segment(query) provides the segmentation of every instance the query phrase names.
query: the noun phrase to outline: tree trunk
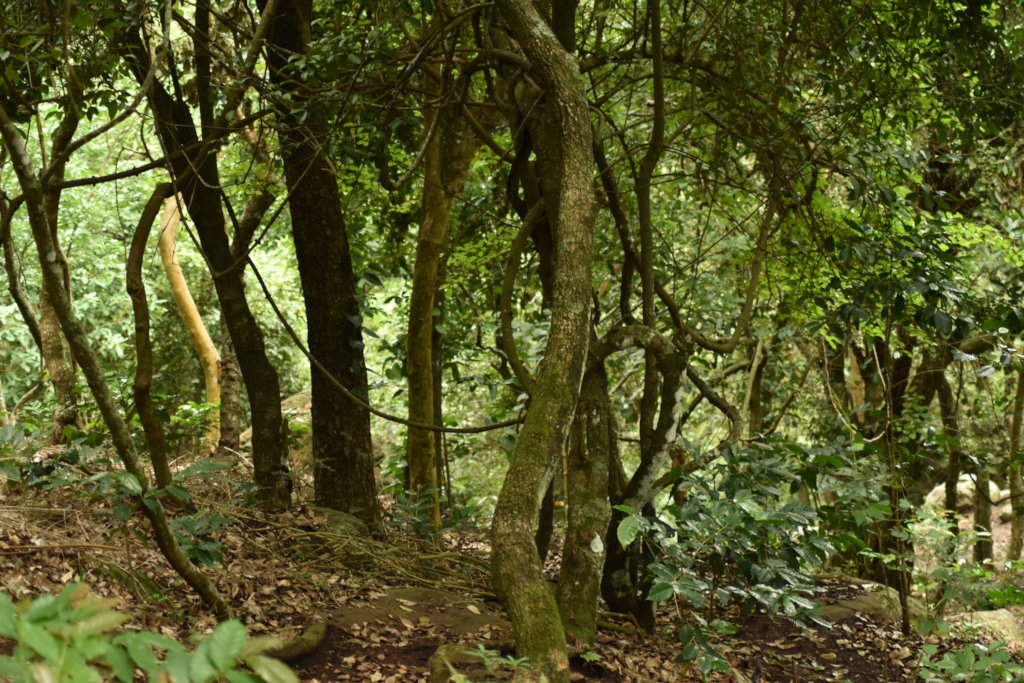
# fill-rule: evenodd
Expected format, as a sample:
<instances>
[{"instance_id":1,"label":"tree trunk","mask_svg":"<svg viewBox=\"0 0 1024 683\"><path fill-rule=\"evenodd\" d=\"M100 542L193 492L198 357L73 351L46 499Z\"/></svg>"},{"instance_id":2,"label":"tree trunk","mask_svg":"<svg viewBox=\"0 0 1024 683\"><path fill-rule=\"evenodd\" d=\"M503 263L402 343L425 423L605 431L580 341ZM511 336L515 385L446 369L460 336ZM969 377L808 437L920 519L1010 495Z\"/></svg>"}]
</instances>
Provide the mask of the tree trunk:
<instances>
[{"instance_id":1,"label":"tree trunk","mask_svg":"<svg viewBox=\"0 0 1024 683\"><path fill-rule=\"evenodd\" d=\"M14 416L9 412L2 384L2 380L0 380L0 427L6 426L14 423Z\"/></svg>"},{"instance_id":2,"label":"tree trunk","mask_svg":"<svg viewBox=\"0 0 1024 683\"><path fill-rule=\"evenodd\" d=\"M425 108L423 128L430 137L425 150L423 192L421 219L412 279L407 341L408 395L408 415L410 421L426 424L434 423L440 398L434 393L437 381L435 363L440 357L440 349L434 346L440 339L435 330L441 319L434 314L441 310L440 291L444 273L443 259L454 201L461 190L482 141L468 129L461 115L461 105L456 102L443 102L441 106ZM411 427L408 432L409 487L414 493L431 490L431 520L435 527L440 525L440 502L437 492L442 482L438 476L441 454L438 450L438 434ZM453 87L451 70L445 65L438 74L425 68L424 102L441 100ZM436 28L441 28L442 16L435 15Z\"/></svg>"},{"instance_id":3,"label":"tree trunk","mask_svg":"<svg viewBox=\"0 0 1024 683\"><path fill-rule=\"evenodd\" d=\"M1024 483L1021 476L1021 424L1024 411L1024 368L1020 368L1017 375L1013 410L1010 420L1009 455L1012 464L1009 469L1009 484L1012 510L1011 533L1006 561L1019 561L1024 543Z\"/></svg>"},{"instance_id":4,"label":"tree trunk","mask_svg":"<svg viewBox=\"0 0 1024 683\"><path fill-rule=\"evenodd\" d=\"M985 463L981 463L976 474L973 506L974 510L974 529L979 534L973 549L973 558L976 563L981 564L993 561L992 520L991 515L992 503L990 496L990 478Z\"/></svg>"},{"instance_id":5,"label":"tree trunk","mask_svg":"<svg viewBox=\"0 0 1024 683\"><path fill-rule=\"evenodd\" d=\"M192 296L176 255L177 230L180 218L179 207L180 197L172 196L167 197L159 228L158 245L161 261L171 289L172 294L194 350L198 356L203 373L205 390L205 402L219 405L221 401L220 366L220 355L209 334ZM218 408L204 430L202 453L209 456L216 449L221 433Z\"/></svg>"},{"instance_id":6,"label":"tree trunk","mask_svg":"<svg viewBox=\"0 0 1024 683\"><path fill-rule=\"evenodd\" d=\"M171 183L162 183L155 188L141 215L132 240L126 267L126 289L132 301L135 331L136 370L133 385L133 395L136 409L144 431L157 486L162 488L170 485L173 480L168 461L165 432L152 400L151 392L153 372L152 348L150 338L150 316L145 286L142 277L142 266L149 235L162 203L173 191Z\"/></svg>"},{"instance_id":7,"label":"tree trunk","mask_svg":"<svg viewBox=\"0 0 1024 683\"><path fill-rule=\"evenodd\" d=\"M611 509L608 497L609 468L617 448L617 433L609 395L607 376L603 362L599 362L584 374L579 402L577 406L569 454L567 482L568 521L557 594L561 617L568 637L575 644L592 645L596 634L601 582L606 551L605 538L611 516Z\"/></svg>"},{"instance_id":8,"label":"tree trunk","mask_svg":"<svg viewBox=\"0 0 1024 683\"><path fill-rule=\"evenodd\" d=\"M368 397L359 305L346 230L341 210L337 180L321 148L328 136L325 120L303 86L303 78L290 67L289 57L305 54L311 35L312 0L288 0L279 4L268 39L272 48L268 59L273 83L291 96L287 105L279 105L280 122L278 132L288 190L293 236L306 307L309 351L332 377L366 401ZM381 520L374 469L369 411L347 399L320 368L312 368L312 439L315 499L318 505L351 512L373 527Z\"/></svg>"},{"instance_id":9,"label":"tree trunk","mask_svg":"<svg viewBox=\"0 0 1024 683\"><path fill-rule=\"evenodd\" d=\"M444 114L436 109L427 109L424 113L423 128L431 137L426 147L421 221L417 243L410 298L407 341L408 419L413 422L432 424L435 416L433 350L435 297L438 286L438 270L447 236L454 195L448 193L445 183L445 160L439 127L433 121ZM433 432L409 426L407 447L408 489L418 497L429 491L431 524L436 528L441 524L436 444ZM440 85L428 76L425 96L432 101L440 92Z\"/></svg>"},{"instance_id":10,"label":"tree trunk","mask_svg":"<svg viewBox=\"0 0 1024 683\"><path fill-rule=\"evenodd\" d=\"M219 414L220 420L220 432L216 453L216 457L223 457L234 451L238 450L243 421L242 379L239 372L237 358L222 314L220 321L222 344L220 372L221 397Z\"/></svg>"},{"instance_id":11,"label":"tree trunk","mask_svg":"<svg viewBox=\"0 0 1024 683\"><path fill-rule=\"evenodd\" d=\"M263 335L248 305L241 273L246 261L236 259L230 248L221 201L217 154L202 152L189 106L179 97L172 97L158 80L148 91L149 102L157 132L170 159L170 165L175 178L183 179L177 187L197 231L201 246L209 264L220 304L237 356L240 370L247 390L251 411L254 479L260 504L271 509L287 507L290 503L291 483L286 463L286 445L282 437L279 378L266 353ZM137 80L143 83L149 66L149 52L139 36L125 33L121 38L127 45L127 63Z\"/></svg>"},{"instance_id":12,"label":"tree trunk","mask_svg":"<svg viewBox=\"0 0 1024 683\"><path fill-rule=\"evenodd\" d=\"M565 636L557 605L546 583L533 539L540 501L552 476L554 463L564 447L569 424L578 398L588 342L594 217L592 135L584 86L576 60L568 54L529 0L499 0L498 5L511 33L535 69L535 75L546 92L545 110L553 129L561 133L557 173L545 186L555 191L545 202L554 229L555 263L553 301L547 344L524 423L515 446L493 518L492 574L496 591L506 608L513 627L518 654L529 658L532 666L516 673L517 680L539 681L543 675L552 683L566 683L569 675Z\"/></svg>"},{"instance_id":13,"label":"tree trunk","mask_svg":"<svg viewBox=\"0 0 1024 683\"><path fill-rule=\"evenodd\" d=\"M2 244L4 268L7 278L8 290L20 313L37 347L42 355L42 342L38 318L35 311L21 286L16 260L15 249L11 233L11 224L15 213L20 203L9 201L4 192L0 189L0 240Z\"/></svg>"},{"instance_id":14,"label":"tree trunk","mask_svg":"<svg viewBox=\"0 0 1024 683\"><path fill-rule=\"evenodd\" d=\"M65 440L64 432L67 427L78 427L77 382L76 373L67 354L60 328L60 324L51 301L51 295L46 287L42 287L37 308L39 315L39 326L43 362L55 393L57 408L54 418L54 427L51 438L52 443L59 443Z\"/></svg>"}]
</instances>

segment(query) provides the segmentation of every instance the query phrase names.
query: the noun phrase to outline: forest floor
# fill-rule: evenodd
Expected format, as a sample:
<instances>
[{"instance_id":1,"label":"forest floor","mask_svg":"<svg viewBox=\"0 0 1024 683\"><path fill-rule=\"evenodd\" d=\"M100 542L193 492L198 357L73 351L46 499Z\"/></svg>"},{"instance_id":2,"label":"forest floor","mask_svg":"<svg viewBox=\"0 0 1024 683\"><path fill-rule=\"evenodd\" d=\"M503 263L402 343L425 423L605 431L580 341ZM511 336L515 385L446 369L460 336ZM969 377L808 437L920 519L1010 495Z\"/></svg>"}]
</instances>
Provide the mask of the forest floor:
<instances>
[{"instance_id":1,"label":"forest floor","mask_svg":"<svg viewBox=\"0 0 1024 683\"><path fill-rule=\"evenodd\" d=\"M472 528L447 534L435 543L424 542L396 523L384 541L328 532L325 515L302 505L284 513L270 514L230 503L230 483L204 478L191 488L195 507L229 516L237 522L217 534L223 562L207 570L252 634L292 638L313 622L327 623L326 637L314 652L290 662L303 681L441 681L446 667L435 657L435 678L430 676L431 658L442 645L459 670L472 681L509 679L511 631L489 586L486 533ZM115 598L133 617L127 627L153 630L178 639L211 632L216 620L175 576L148 537L147 529L135 519L123 524L112 517L110 500L88 497L79 490L64 488L42 491L0 482L0 588L16 600L56 592L70 582L85 581L96 595ZM735 623L739 631L715 643L734 671L711 679L736 682L811 681L897 682L917 680L923 641L921 635L902 636L896 623L856 607L872 586L840 575L820 580L818 600L831 608L832 626L798 626L784 618L729 613L719 616ZM618 615L604 614L595 647L573 658L573 681L701 681L694 665L674 663L681 649L675 635L679 615L662 610L656 634L641 638L631 621ZM9 652L11 644L0 641L0 652ZM956 641L946 640L942 649L958 646Z\"/></svg>"}]
</instances>

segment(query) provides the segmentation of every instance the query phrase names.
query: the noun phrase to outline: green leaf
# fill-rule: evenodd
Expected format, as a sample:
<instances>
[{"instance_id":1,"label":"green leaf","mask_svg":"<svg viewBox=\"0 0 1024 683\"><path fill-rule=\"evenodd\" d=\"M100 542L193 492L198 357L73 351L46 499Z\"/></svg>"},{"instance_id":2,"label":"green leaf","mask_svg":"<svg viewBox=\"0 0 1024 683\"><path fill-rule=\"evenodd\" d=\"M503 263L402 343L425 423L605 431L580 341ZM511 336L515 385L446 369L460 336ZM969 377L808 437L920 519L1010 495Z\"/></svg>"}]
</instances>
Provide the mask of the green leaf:
<instances>
[{"instance_id":1,"label":"green leaf","mask_svg":"<svg viewBox=\"0 0 1024 683\"><path fill-rule=\"evenodd\" d=\"M14 677L22 672L22 666L17 660L9 656L0 656L0 675L5 676Z\"/></svg>"},{"instance_id":2,"label":"green leaf","mask_svg":"<svg viewBox=\"0 0 1024 683\"><path fill-rule=\"evenodd\" d=\"M623 519L620 523L617 529L617 537L622 547L627 548L635 540L642 525L642 519L636 516L630 516Z\"/></svg>"},{"instance_id":3,"label":"green leaf","mask_svg":"<svg viewBox=\"0 0 1024 683\"><path fill-rule=\"evenodd\" d=\"M123 683L131 683L134 679L134 674L135 668L131 659L124 649L117 647L111 647L104 656L104 659L119 681Z\"/></svg>"},{"instance_id":4,"label":"green leaf","mask_svg":"<svg viewBox=\"0 0 1024 683\"><path fill-rule=\"evenodd\" d=\"M16 635L15 607L12 600L8 594L4 593L0 593L0 635L12 638Z\"/></svg>"},{"instance_id":5,"label":"green leaf","mask_svg":"<svg viewBox=\"0 0 1024 683\"><path fill-rule=\"evenodd\" d=\"M190 502L190 495L187 489L175 484L170 484L165 489L168 494L181 501L186 502Z\"/></svg>"},{"instance_id":6,"label":"green leaf","mask_svg":"<svg viewBox=\"0 0 1024 683\"><path fill-rule=\"evenodd\" d=\"M238 619L232 619L219 624L214 631L197 649L197 654L205 645L207 656L218 671L224 671L232 667L237 656L246 642L247 636L245 627Z\"/></svg>"},{"instance_id":7,"label":"green leaf","mask_svg":"<svg viewBox=\"0 0 1024 683\"><path fill-rule=\"evenodd\" d=\"M176 474L174 478L175 482L181 482L193 477L212 476L219 470L225 469L229 467L228 463L208 458L203 458Z\"/></svg>"},{"instance_id":8,"label":"green leaf","mask_svg":"<svg viewBox=\"0 0 1024 683\"><path fill-rule=\"evenodd\" d=\"M188 662L188 678L183 679L203 683L216 679L219 673L218 669L211 660L209 656L209 647L205 645L206 641L203 641L191 656Z\"/></svg>"},{"instance_id":9,"label":"green leaf","mask_svg":"<svg viewBox=\"0 0 1024 683\"><path fill-rule=\"evenodd\" d=\"M126 639L124 646L128 654L136 666L148 672L158 671L159 665L158 661L149 645L144 642L140 639Z\"/></svg>"},{"instance_id":10,"label":"green leaf","mask_svg":"<svg viewBox=\"0 0 1024 683\"><path fill-rule=\"evenodd\" d=\"M72 635L95 635L109 631L117 628L131 618L128 614L112 610L106 610L91 616L75 624L70 631Z\"/></svg>"},{"instance_id":11,"label":"green leaf","mask_svg":"<svg viewBox=\"0 0 1024 683\"><path fill-rule=\"evenodd\" d=\"M142 492L141 484L134 474L123 470L119 470L114 473L115 478L118 484L131 494L136 495L140 495Z\"/></svg>"},{"instance_id":12,"label":"green leaf","mask_svg":"<svg viewBox=\"0 0 1024 683\"><path fill-rule=\"evenodd\" d=\"M193 657L183 650L171 651L167 656L165 662L165 669L173 681L188 681L193 680L198 683L207 679L201 678L190 679L191 669L191 665Z\"/></svg>"},{"instance_id":13,"label":"green leaf","mask_svg":"<svg viewBox=\"0 0 1024 683\"><path fill-rule=\"evenodd\" d=\"M756 521L766 521L767 515L762 507L755 501L748 499L737 501L737 505L746 512Z\"/></svg>"},{"instance_id":14,"label":"green leaf","mask_svg":"<svg viewBox=\"0 0 1024 683\"><path fill-rule=\"evenodd\" d=\"M132 517L133 509L131 505L124 502L118 502L112 506L112 513L115 519L122 521L126 521Z\"/></svg>"},{"instance_id":15,"label":"green leaf","mask_svg":"<svg viewBox=\"0 0 1024 683\"><path fill-rule=\"evenodd\" d=\"M246 664L267 683L299 683L299 679L291 669L281 661L273 658L262 655L253 655L245 659Z\"/></svg>"},{"instance_id":16,"label":"green leaf","mask_svg":"<svg viewBox=\"0 0 1024 683\"><path fill-rule=\"evenodd\" d=\"M652 602L662 602L672 597L675 592L674 587L668 583L656 583L651 589L648 594L647 599Z\"/></svg>"},{"instance_id":17,"label":"green leaf","mask_svg":"<svg viewBox=\"0 0 1024 683\"><path fill-rule=\"evenodd\" d=\"M49 662L56 663L61 660L63 649L60 644L51 634L41 627L29 621L22 620L17 623L17 638L20 643L29 647Z\"/></svg>"}]
</instances>

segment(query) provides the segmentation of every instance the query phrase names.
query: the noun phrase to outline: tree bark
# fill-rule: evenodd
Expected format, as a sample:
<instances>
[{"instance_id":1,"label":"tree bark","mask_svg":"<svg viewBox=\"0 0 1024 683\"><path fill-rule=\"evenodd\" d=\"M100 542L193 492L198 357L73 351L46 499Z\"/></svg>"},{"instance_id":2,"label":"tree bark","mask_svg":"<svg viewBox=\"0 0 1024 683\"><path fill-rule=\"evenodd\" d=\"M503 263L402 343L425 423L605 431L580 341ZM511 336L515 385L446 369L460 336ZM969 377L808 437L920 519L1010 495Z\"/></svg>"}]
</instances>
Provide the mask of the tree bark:
<instances>
[{"instance_id":1,"label":"tree bark","mask_svg":"<svg viewBox=\"0 0 1024 683\"><path fill-rule=\"evenodd\" d=\"M439 396L435 396L435 360L439 357L440 348L435 349L435 341L439 341L435 329L439 321L441 276L443 271L442 261L448 236L453 204L467 177L470 165L481 143L478 137L467 131L458 102L446 102L441 107L425 109L423 128L431 137L425 149L423 194L420 225L413 273L407 336L408 420L424 424L434 423ZM436 527L441 526L439 492L442 483L438 477L440 453L437 449L437 433L410 427L408 433L409 489L418 495L431 490L431 522ZM452 87L450 71L446 67L438 74L426 73L424 101L435 101Z\"/></svg>"},{"instance_id":2,"label":"tree bark","mask_svg":"<svg viewBox=\"0 0 1024 683\"><path fill-rule=\"evenodd\" d=\"M606 551L605 539L611 516L608 488L610 463L617 457L617 433L609 395L607 376L603 361L590 368L584 376L574 422L569 454L567 481L568 520L557 593L560 615L570 642L586 645L592 644L596 635L601 582Z\"/></svg>"},{"instance_id":3,"label":"tree bark","mask_svg":"<svg viewBox=\"0 0 1024 683\"><path fill-rule=\"evenodd\" d=\"M1011 497L1012 514L1011 523L1011 534L1006 557L1006 561L1019 561L1024 543L1024 497L1024 482L1021 475L1021 423L1024 416L1024 367L1018 370L1012 414L1010 419L1009 454L1012 463L1009 469L1009 485Z\"/></svg>"},{"instance_id":4,"label":"tree bark","mask_svg":"<svg viewBox=\"0 0 1024 683\"><path fill-rule=\"evenodd\" d=\"M242 379L238 367L238 362L226 323L221 315L220 323L222 343L220 370L221 400L219 413L220 433L215 457L223 457L238 450L243 421Z\"/></svg>"},{"instance_id":5,"label":"tree bark","mask_svg":"<svg viewBox=\"0 0 1024 683\"><path fill-rule=\"evenodd\" d=\"M198 356L203 373L206 402L219 405L221 401L220 367L220 355L209 334L189 289L176 254L177 231L180 218L179 207L180 198L170 194L166 199L159 229L158 247L162 263L172 294L193 348ZM204 430L202 449L203 455L210 455L217 447L221 434L219 408Z\"/></svg>"},{"instance_id":6,"label":"tree bark","mask_svg":"<svg viewBox=\"0 0 1024 683\"><path fill-rule=\"evenodd\" d=\"M42 355L42 342L38 317L27 296L21 286L16 260L16 254L11 233L11 224L15 213L22 202L8 200L4 192L0 189L0 243L2 243L4 267L7 278L8 290L20 313L37 347Z\"/></svg>"},{"instance_id":7,"label":"tree bark","mask_svg":"<svg viewBox=\"0 0 1024 683\"><path fill-rule=\"evenodd\" d=\"M148 303L142 273L142 266L149 235L161 205L168 196L173 194L171 183L161 183L154 190L141 215L132 240L126 270L126 289L132 301L135 329L136 370L133 385L133 393L136 410L142 423L157 487L168 487L174 479L168 463L165 432L152 400L151 392L153 371L152 348L150 338L150 319Z\"/></svg>"},{"instance_id":8,"label":"tree bark","mask_svg":"<svg viewBox=\"0 0 1024 683\"><path fill-rule=\"evenodd\" d=\"M273 84L290 95L287 105L280 104L278 133L287 183L293 236L306 309L309 351L334 378L366 401L369 395L364 357L359 303L346 230L341 210L336 176L321 148L328 135L326 123L289 59L306 53L311 36L312 0L286 0L279 3L268 38L271 48L268 60ZM382 519L374 470L369 411L349 401L322 371L314 367L312 371L312 441L314 472L314 494L317 505L351 512L373 527Z\"/></svg>"},{"instance_id":9,"label":"tree bark","mask_svg":"<svg viewBox=\"0 0 1024 683\"><path fill-rule=\"evenodd\" d=\"M545 675L551 683L564 683L570 679L565 635L556 603L546 584L533 539L540 501L551 478L555 460L561 453L579 394L588 342L594 217L592 135L584 86L576 60L565 50L529 0L499 0L498 6L513 36L535 69L535 75L546 92L545 110L554 129L561 133L556 182L544 183L555 192L547 198L548 216L553 219L555 260L553 301L548 339L543 360L535 378L535 387L495 511L492 528L492 576L498 594L509 614L519 655L529 657L532 667L517 672L516 680L537 681Z\"/></svg>"}]
</instances>

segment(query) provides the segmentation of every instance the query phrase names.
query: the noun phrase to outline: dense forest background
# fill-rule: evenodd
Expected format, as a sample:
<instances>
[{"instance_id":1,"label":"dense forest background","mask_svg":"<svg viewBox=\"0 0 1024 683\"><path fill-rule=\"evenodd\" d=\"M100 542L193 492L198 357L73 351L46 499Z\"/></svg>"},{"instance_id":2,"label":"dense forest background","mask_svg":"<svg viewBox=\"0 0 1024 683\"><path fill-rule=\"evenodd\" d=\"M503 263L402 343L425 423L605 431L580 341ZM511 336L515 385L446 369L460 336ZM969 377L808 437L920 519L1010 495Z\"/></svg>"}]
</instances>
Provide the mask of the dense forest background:
<instances>
[{"instance_id":1,"label":"dense forest background","mask_svg":"<svg viewBox=\"0 0 1024 683\"><path fill-rule=\"evenodd\" d=\"M1024 408L1024 250L1022 242L1024 15L1014 3L939 0L732 2L725 0L410 2L8 0L0 13L0 223L6 295L0 298L0 464L12 492L73 490L119 524L135 524L219 621L241 609L217 587L223 536L246 510L274 516L309 504L338 513L356 536L385 543L398 523L436 550L468 528L485 529L490 585L510 619L520 680L569 681L570 658L592 651L604 610L630 616L639 632L655 632L669 602L680 656L708 677L732 664L715 643L728 634L727 609L813 620L814 574L837 569L891 587L904 632L941 630L944 615L988 603L1024 604L1018 576L1024 526L1021 425ZM16 627L14 602L0 600L0 633L48 653ZM192 494L211 477L224 487L215 512ZM261 676L286 675L260 658L248 664Z\"/></svg>"}]
</instances>

